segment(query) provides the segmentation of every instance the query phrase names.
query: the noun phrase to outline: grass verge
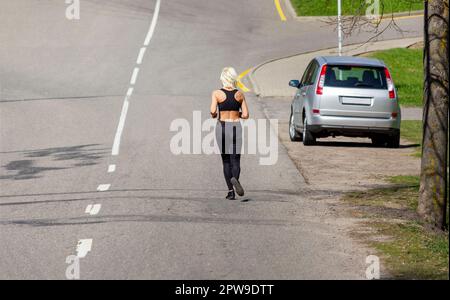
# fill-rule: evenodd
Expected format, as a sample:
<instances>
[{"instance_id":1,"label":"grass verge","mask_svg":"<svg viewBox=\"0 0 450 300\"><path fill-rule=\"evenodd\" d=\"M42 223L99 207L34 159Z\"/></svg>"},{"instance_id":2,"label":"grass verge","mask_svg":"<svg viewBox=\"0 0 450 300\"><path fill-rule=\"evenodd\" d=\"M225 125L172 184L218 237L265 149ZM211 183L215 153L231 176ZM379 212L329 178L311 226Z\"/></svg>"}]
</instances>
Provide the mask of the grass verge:
<instances>
[{"instance_id":1,"label":"grass verge","mask_svg":"<svg viewBox=\"0 0 450 300\"><path fill-rule=\"evenodd\" d=\"M401 137L411 142L416 145L418 145L414 154L414 156L419 157L421 157L422 141L422 131L423 125L421 120L403 120L401 123Z\"/></svg>"},{"instance_id":2,"label":"grass verge","mask_svg":"<svg viewBox=\"0 0 450 300\"><path fill-rule=\"evenodd\" d=\"M291 2L296 11L298 16L330 16L337 15L337 0L291 0ZM416 10L423 10L423 0L380 0L380 10L382 10L385 15L395 12L408 12ZM370 4L366 4L365 1L346 0L342 0L342 10L344 15L352 15L363 12L364 13Z\"/></svg>"},{"instance_id":3,"label":"grass verge","mask_svg":"<svg viewBox=\"0 0 450 300\"><path fill-rule=\"evenodd\" d=\"M366 56L379 59L385 62L385 63L389 68L397 89L400 104L404 106L422 106L423 84L423 63L422 59L423 53L423 49L412 49L399 48L383 51L379 51L370 53Z\"/></svg>"},{"instance_id":4,"label":"grass verge","mask_svg":"<svg viewBox=\"0 0 450 300\"><path fill-rule=\"evenodd\" d=\"M342 200L352 207L353 215L362 219L363 229L353 232L357 237L363 240L371 247L376 249L381 258L382 263L393 279L448 279L448 266L449 260L448 233L435 232L431 231L420 221L415 212L417 207L419 186L419 176L395 176L388 179L391 185L385 188L373 189L367 191L347 193Z\"/></svg>"}]
</instances>

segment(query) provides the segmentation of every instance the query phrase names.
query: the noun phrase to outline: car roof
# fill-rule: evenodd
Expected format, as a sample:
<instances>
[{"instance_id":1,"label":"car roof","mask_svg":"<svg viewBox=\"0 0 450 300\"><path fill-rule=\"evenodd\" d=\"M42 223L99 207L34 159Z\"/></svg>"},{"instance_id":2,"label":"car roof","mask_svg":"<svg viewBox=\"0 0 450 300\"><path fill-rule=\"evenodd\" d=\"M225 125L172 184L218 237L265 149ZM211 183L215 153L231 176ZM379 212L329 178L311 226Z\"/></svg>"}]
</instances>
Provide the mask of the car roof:
<instances>
[{"instance_id":1,"label":"car roof","mask_svg":"<svg viewBox=\"0 0 450 300\"><path fill-rule=\"evenodd\" d=\"M386 67L386 66L383 61L376 59L366 58L362 57L344 56L318 56L320 57L316 57L316 58L321 65L326 64L334 65L332 64L341 65L356 65L376 67Z\"/></svg>"}]
</instances>

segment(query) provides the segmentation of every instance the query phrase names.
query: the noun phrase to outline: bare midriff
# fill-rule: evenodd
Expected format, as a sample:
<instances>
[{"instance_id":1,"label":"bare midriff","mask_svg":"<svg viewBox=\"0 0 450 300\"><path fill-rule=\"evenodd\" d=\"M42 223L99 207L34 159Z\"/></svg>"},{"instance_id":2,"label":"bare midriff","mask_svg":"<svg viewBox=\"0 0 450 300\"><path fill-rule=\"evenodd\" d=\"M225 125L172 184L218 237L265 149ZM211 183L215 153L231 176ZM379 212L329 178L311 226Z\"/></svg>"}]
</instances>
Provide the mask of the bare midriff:
<instances>
[{"instance_id":1,"label":"bare midriff","mask_svg":"<svg viewBox=\"0 0 450 300\"><path fill-rule=\"evenodd\" d=\"M220 121L227 122L236 122L240 120L240 112L238 111L221 111L220 114Z\"/></svg>"}]
</instances>

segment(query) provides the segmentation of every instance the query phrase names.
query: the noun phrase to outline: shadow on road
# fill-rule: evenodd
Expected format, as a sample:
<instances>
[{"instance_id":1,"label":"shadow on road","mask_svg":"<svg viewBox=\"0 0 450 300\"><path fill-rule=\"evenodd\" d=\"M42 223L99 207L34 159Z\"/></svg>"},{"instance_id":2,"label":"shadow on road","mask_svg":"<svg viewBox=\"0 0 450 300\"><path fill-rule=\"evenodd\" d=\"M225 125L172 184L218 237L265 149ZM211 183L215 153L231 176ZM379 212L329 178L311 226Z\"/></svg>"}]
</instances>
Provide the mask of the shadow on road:
<instances>
[{"instance_id":1,"label":"shadow on road","mask_svg":"<svg viewBox=\"0 0 450 300\"><path fill-rule=\"evenodd\" d=\"M0 179L6 179L21 180L34 179L39 177L37 175L43 172L48 171L65 169L67 168L49 167L38 167L34 166L34 160L17 160L9 162L7 165L3 166L2 167L9 171L13 171L16 173L12 175L0 176Z\"/></svg>"},{"instance_id":2,"label":"shadow on road","mask_svg":"<svg viewBox=\"0 0 450 300\"><path fill-rule=\"evenodd\" d=\"M11 180L22 180L35 179L41 177L40 174L44 172L67 169L75 167L79 167L95 165L101 157L107 153L106 149L97 149L98 144L87 144L89 145L84 145L65 147L59 147L35 150L4 152L0 153L1 154L11 154L16 153L21 154L28 159L14 160L1 167L14 174L0 176L0 180L10 179ZM49 166L49 162L64 162L66 161L70 161L70 166ZM39 161L44 159L46 161Z\"/></svg>"},{"instance_id":3,"label":"shadow on road","mask_svg":"<svg viewBox=\"0 0 450 300\"><path fill-rule=\"evenodd\" d=\"M101 216L94 219L86 217L68 218L42 219L13 220L9 221L0 221L0 225L11 225L37 227L60 226L87 225L92 224L117 223L128 222L172 223L198 223L221 224L231 225L229 224L245 225L283 226L296 226L297 224L284 220L272 219L246 219L219 217L205 217L186 215L107 215L105 216Z\"/></svg>"},{"instance_id":4,"label":"shadow on road","mask_svg":"<svg viewBox=\"0 0 450 300\"><path fill-rule=\"evenodd\" d=\"M370 148L384 148L386 147L373 145L372 143L356 142L348 142L338 141L334 142L330 141L317 141L315 145L316 146L340 147L357 148L363 148L361 147ZM400 148L412 148L419 147L422 145L418 144L403 144L405 145L400 145L399 149Z\"/></svg>"},{"instance_id":5,"label":"shadow on road","mask_svg":"<svg viewBox=\"0 0 450 300\"><path fill-rule=\"evenodd\" d=\"M174 201L185 201L208 202L214 201L229 202L222 199L222 190L181 189L161 189L155 188L153 189L120 189L107 191L100 194L96 191L65 192L45 193L22 194L0 195L0 207L13 206L23 206L70 202L89 201L107 201L135 199L141 201L165 200ZM306 189L302 191L286 190L277 190L273 191L261 190L248 190L247 193L251 194L253 198L247 197L235 202L240 202L244 203L257 201L260 202L290 202L289 197L294 196L299 197L314 194L325 194L329 195L330 191L322 191L318 190L312 191ZM195 194L188 196L177 195L167 196L167 192L178 193L186 195L194 192L199 192L204 196L199 196ZM21 201L7 201L8 198L17 199ZM29 197L31 200L24 200Z\"/></svg>"}]
</instances>

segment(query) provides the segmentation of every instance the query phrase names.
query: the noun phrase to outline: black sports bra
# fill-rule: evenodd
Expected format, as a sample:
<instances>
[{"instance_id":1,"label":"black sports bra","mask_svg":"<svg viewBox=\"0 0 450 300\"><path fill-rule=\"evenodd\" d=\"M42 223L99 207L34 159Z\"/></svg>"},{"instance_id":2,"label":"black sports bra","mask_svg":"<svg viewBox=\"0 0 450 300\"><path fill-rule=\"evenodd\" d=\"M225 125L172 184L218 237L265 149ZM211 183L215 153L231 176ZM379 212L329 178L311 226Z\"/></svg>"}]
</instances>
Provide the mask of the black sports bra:
<instances>
[{"instance_id":1,"label":"black sports bra","mask_svg":"<svg viewBox=\"0 0 450 300\"><path fill-rule=\"evenodd\" d=\"M223 88L222 87L221 91L225 92L226 98L223 102L219 103L218 102L219 111L240 111L241 105L241 103L235 99L235 96L238 91L237 89L230 91Z\"/></svg>"}]
</instances>

